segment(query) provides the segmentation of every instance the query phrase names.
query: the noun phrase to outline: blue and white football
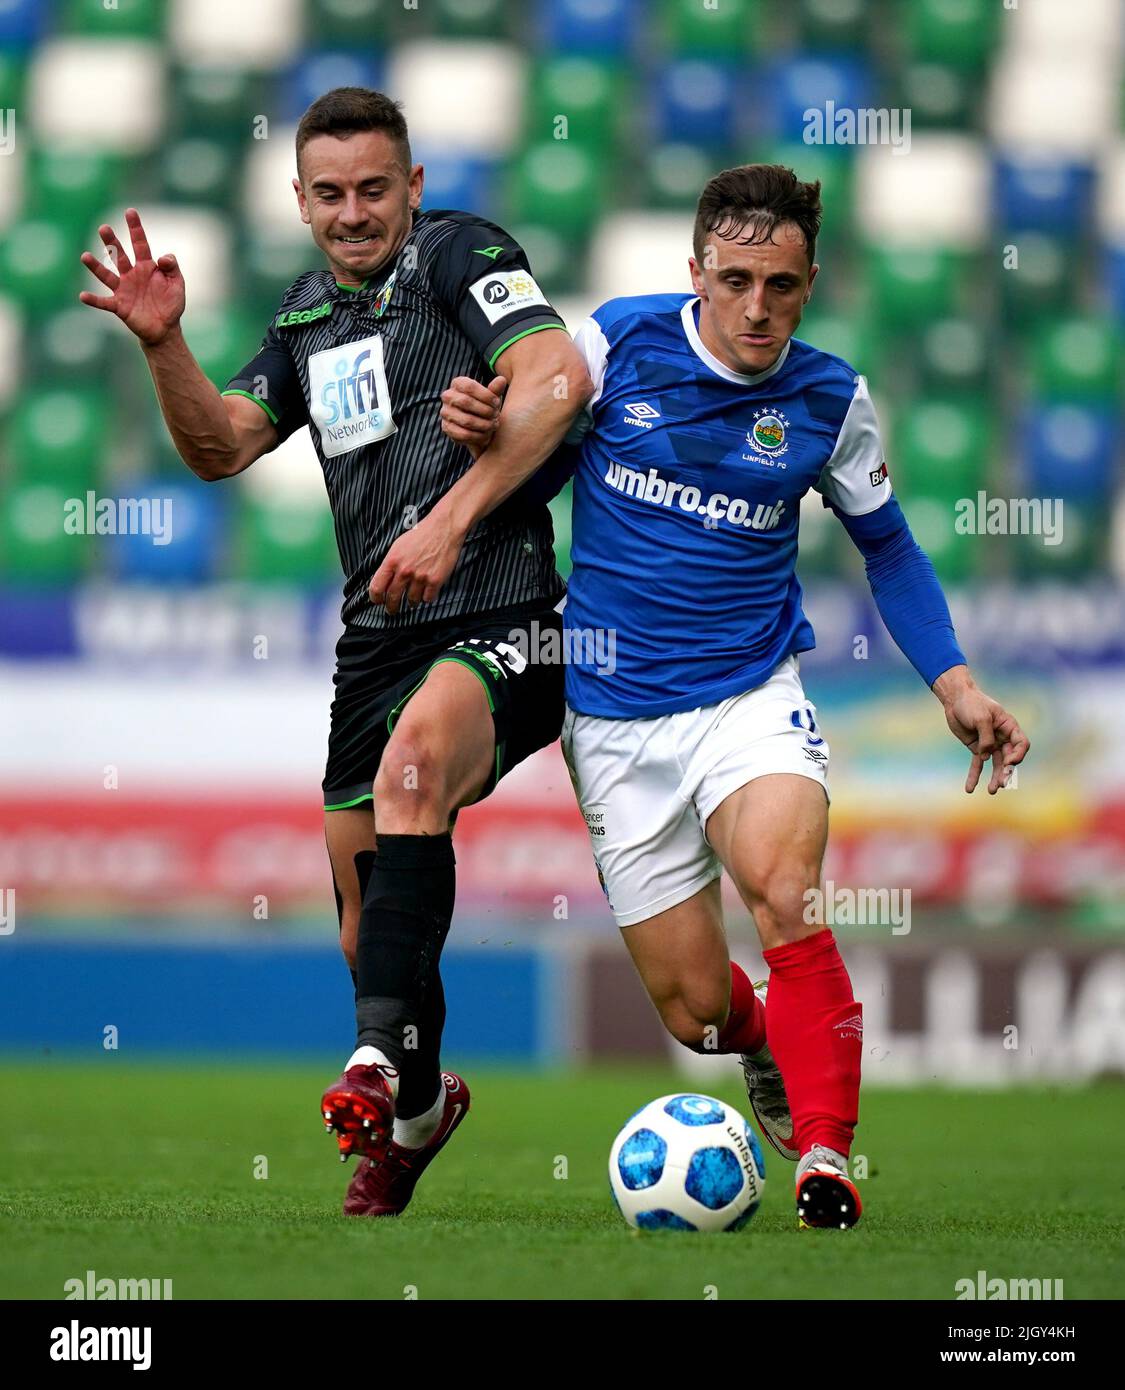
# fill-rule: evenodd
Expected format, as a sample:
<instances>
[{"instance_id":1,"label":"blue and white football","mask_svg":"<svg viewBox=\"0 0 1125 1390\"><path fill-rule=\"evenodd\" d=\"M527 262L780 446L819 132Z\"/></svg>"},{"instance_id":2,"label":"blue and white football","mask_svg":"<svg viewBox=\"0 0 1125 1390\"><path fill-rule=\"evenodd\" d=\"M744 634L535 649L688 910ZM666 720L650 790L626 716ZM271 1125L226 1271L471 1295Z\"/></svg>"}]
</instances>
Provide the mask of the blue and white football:
<instances>
[{"instance_id":1,"label":"blue and white football","mask_svg":"<svg viewBox=\"0 0 1125 1390\"><path fill-rule=\"evenodd\" d=\"M764 1189L765 1169L759 1142L740 1112L714 1098L692 1092L659 1097L634 1114L618 1134L610 1152L609 1171L611 1188L620 1212L631 1226L644 1230L729 1231L741 1229L756 1212Z\"/></svg>"}]
</instances>

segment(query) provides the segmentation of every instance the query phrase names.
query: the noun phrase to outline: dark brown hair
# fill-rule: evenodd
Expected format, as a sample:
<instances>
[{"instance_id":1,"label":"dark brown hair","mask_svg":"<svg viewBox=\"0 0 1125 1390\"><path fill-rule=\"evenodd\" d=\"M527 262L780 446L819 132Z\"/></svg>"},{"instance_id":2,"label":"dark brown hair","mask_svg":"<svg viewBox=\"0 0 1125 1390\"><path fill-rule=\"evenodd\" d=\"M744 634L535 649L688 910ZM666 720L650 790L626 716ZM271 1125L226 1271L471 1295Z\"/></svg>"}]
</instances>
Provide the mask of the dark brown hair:
<instances>
[{"instance_id":1,"label":"dark brown hair","mask_svg":"<svg viewBox=\"0 0 1125 1390\"><path fill-rule=\"evenodd\" d=\"M328 91L312 103L301 117L296 134L296 154L299 173L301 153L306 143L315 136L326 134L340 136L363 131L384 131L396 144L399 161L408 174L412 162L406 121L399 103L380 92L362 87L341 87Z\"/></svg>"},{"instance_id":2,"label":"dark brown hair","mask_svg":"<svg viewBox=\"0 0 1125 1390\"><path fill-rule=\"evenodd\" d=\"M793 170L777 164L749 164L722 171L708 182L699 198L693 234L693 245L696 261L703 262L704 242L710 232L743 245L755 245L770 241L776 227L785 221L795 224L804 236L811 266L815 255L815 246L821 220L820 182L804 183L798 180Z\"/></svg>"}]
</instances>

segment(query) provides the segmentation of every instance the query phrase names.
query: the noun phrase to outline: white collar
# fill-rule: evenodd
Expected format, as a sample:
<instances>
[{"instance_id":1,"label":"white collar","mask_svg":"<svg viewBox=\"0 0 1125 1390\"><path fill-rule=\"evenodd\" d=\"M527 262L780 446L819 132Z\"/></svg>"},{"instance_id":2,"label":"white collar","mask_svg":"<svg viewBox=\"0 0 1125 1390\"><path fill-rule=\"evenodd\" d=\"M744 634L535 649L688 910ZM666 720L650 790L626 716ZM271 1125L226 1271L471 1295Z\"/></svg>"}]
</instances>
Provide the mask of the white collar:
<instances>
[{"instance_id":1,"label":"white collar","mask_svg":"<svg viewBox=\"0 0 1125 1390\"><path fill-rule=\"evenodd\" d=\"M755 385L773 376L786 361L792 340L787 340L777 359L770 367L759 373L750 375L735 372L724 364L709 351L703 343L695 323L694 308L701 300L697 297L684 302L681 312L681 320L689 343L695 353L708 368L726 380L739 385Z\"/></svg>"}]
</instances>

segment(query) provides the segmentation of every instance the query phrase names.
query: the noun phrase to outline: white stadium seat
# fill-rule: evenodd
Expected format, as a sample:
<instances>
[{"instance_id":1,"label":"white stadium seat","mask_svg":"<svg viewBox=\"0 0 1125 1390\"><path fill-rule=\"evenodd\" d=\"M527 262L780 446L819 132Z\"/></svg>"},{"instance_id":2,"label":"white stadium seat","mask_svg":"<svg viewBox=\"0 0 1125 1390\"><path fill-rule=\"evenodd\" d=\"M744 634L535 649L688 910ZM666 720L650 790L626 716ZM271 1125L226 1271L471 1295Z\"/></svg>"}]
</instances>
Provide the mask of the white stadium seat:
<instances>
[{"instance_id":1,"label":"white stadium seat","mask_svg":"<svg viewBox=\"0 0 1125 1390\"><path fill-rule=\"evenodd\" d=\"M231 244L231 232L229 220L217 212L192 209L177 205L149 204L138 208L154 259L166 253L175 253L185 280L188 314L195 308L227 307L237 286L231 281L237 274L237 264ZM131 253L130 239L120 207L107 209L102 220L112 226L127 253ZM88 236L87 243L92 252L104 248L94 224ZM90 281L95 294L103 292Z\"/></svg>"},{"instance_id":2,"label":"white stadium seat","mask_svg":"<svg viewBox=\"0 0 1125 1390\"><path fill-rule=\"evenodd\" d=\"M296 127L270 125L268 139L251 141L244 169L242 207L242 214L249 225L268 230L271 238L307 242L310 235L308 227L301 220L292 180L296 177L295 139Z\"/></svg>"},{"instance_id":3,"label":"white stadium seat","mask_svg":"<svg viewBox=\"0 0 1125 1390\"><path fill-rule=\"evenodd\" d=\"M1104 239L1113 245L1125 245L1125 139L1120 139L1108 149L1102 162L1098 193L1098 218Z\"/></svg>"},{"instance_id":4,"label":"white stadium seat","mask_svg":"<svg viewBox=\"0 0 1125 1390\"><path fill-rule=\"evenodd\" d=\"M402 44L393 51L388 71L386 91L403 104L412 142L431 149L498 159L507 153L519 136L523 101L525 57L518 49L503 43L426 40Z\"/></svg>"},{"instance_id":5,"label":"white stadium seat","mask_svg":"<svg viewBox=\"0 0 1125 1390\"><path fill-rule=\"evenodd\" d=\"M1121 50L1123 38L1122 15L1119 0L1022 0L1016 8L1003 8L999 30L1000 42L1013 51L1051 56L1055 61L1085 61L1096 56L1115 55Z\"/></svg>"},{"instance_id":6,"label":"white stadium seat","mask_svg":"<svg viewBox=\"0 0 1125 1390\"><path fill-rule=\"evenodd\" d=\"M689 213L656 213L636 211L611 214L601 220L593 245L590 262L590 286L595 305L613 297L662 292L690 291L691 284L688 260L692 252L693 215Z\"/></svg>"},{"instance_id":7,"label":"white stadium seat","mask_svg":"<svg viewBox=\"0 0 1125 1390\"><path fill-rule=\"evenodd\" d=\"M84 147L130 154L149 150L161 142L165 124L165 78L163 53L156 45L142 41L67 39L46 42L35 51L30 70L28 107L35 138L44 145L81 143Z\"/></svg>"},{"instance_id":8,"label":"white stadium seat","mask_svg":"<svg viewBox=\"0 0 1125 1390\"><path fill-rule=\"evenodd\" d=\"M914 133L909 154L896 154L890 146L866 145L857 149L856 217L865 237L875 244L947 246L957 248L979 247L985 238L991 215L988 160L979 140L959 135Z\"/></svg>"},{"instance_id":9,"label":"white stadium seat","mask_svg":"<svg viewBox=\"0 0 1125 1390\"><path fill-rule=\"evenodd\" d=\"M0 158L0 233L19 216L24 205L25 167L27 147L31 142L22 138L20 117L17 113L14 124L13 145L9 153Z\"/></svg>"},{"instance_id":10,"label":"white stadium seat","mask_svg":"<svg viewBox=\"0 0 1125 1390\"><path fill-rule=\"evenodd\" d=\"M168 35L176 59L184 63L211 64L259 70L273 70L298 54L302 43L304 6L301 0L190 0L172 0L168 24Z\"/></svg>"},{"instance_id":11,"label":"white stadium seat","mask_svg":"<svg viewBox=\"0 0 1125 1390\"><path fill-rule=\"evenodd\" d=\"M24 358L22 350L23 318L14 302L0 295L0 410L5 409L15 398L21 383L21 370Z\"/></svg>"},{"instance_id":12,"label":"white stadium seat","mask_svg":"<svg viewBox=\"0 0 1125 1390\"><path fill-rule=\"evenodd\" d=\"M1050 52L1032 54L1008 53L998 61L993 77L988 102L987 128L994 142L1007 151L1018 154L1093 160L1115 127L1120 96L1120 76L1112 51L1075 63Z\"/></svg>"},{"instance_id":13,"label":"white stadium seat","mask_svg":"<svg viewBox=\"0 0 1125 1390\"><path fill-rule=\"evenodd\" d=\"M306 499L312 504L327 505L323 471L306 426L296 431L274 450L260 460L243 475L247 490L264 503L273 500L280 502Z\"/></svg>"}]
</instances>

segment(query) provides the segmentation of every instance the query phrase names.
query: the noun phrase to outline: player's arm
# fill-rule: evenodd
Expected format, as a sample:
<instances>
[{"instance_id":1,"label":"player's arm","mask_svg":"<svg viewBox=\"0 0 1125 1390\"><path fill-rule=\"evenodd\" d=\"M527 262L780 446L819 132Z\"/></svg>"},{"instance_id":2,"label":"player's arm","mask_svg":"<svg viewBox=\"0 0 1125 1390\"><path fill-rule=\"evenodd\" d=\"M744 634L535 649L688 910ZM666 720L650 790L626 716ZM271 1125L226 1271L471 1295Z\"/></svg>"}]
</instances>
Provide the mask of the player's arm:
<instances>
[{"instance_id":1,"label":"player's arm","mask_svg":"<svg viewBox=\"0 0 1125 1390\"><path fill-rule=\"evenodd\" d=\"M552 455L595 390L585 365L568 334L564 330L527 337L506 350L496 363L502 387L503 411L497 413L494 431L473 465L433 510L447 510L454 528L465 531L524 483Z\"/></svg>"},{"instance_id":2,"label":"player's arm","mask_svg":"<svg viewBox=\"0 0 1125 1390\"><path fill-rule=\"evenodd\" d=\"M410 603L431 602L452 572L469 530L531 477L561 441L574 418L594 391L585 366L564 328L520 338L495 361L495 369L506 384L503 409L490 440L471 467L418 524L395 542L369 585L372 602L385 604L394 613L404 597Z\"/></svg>"},{"instance_id":3,"label":"player's arm","mask_svg":"<svg viewBox=\"0 0 1125 1390\"><path fill-rule=\"evenodd\" d=\"M593 392L586 368L560 318L535 283L522 249L496 224L474 219L463 222L444 247L431 275L434 295L498 378L506 382L504 415L490 442L473 464L418 524L397 538L368 586L371 599L395 613L402 602L431 602L453 571L468 532L537 470L563 437L573 418Z\"/></svg>"},{"instance_id":4,"label":"player's arm","mask_svg":"<svg viewBox=\"0 0 1125 1390\"><path fill-rule=\"evenodd\" d=\"M472 378L459 377L454 379L442 396L441 414L443 433L469 450L474 459L478 459L488 446L499 426L507 381L499 376L486 387ZM519 491L522 497L535 504L547 503L560 493L576 469L579 443L593 425L588 403L578 414L561 442Z\"/></svg>"},{"instance_id":5,"label":"player's arm","mask_svg":"<svg viewBox=\"0 0 1125 1390\"><path fill-rule=\"evenodd\" d=\"M178 453L197 476L209 482L238 473L277 444L279 436L269 412L248 400L222 395L202 371L186 343L179 324L185 307L185 283L176 258L167 254L154 261L138 212L128 208L125 215L134 256L131 261L111 227L104 225L98 231L117 268L112 270L87 251L80 260L111 293L106 297L85 290L79 297L84 304L114 313L137 338L150 371L164 419Z\"/></svg>"},{"instance_id":6,"label":"player's arm","mask_svg":"<svg viewBox=\"0 0 1125 1390\"><path fill-rule=\"evenodd\" d=\"M892 638L942 704L948 727L973 755L964 790L974 791L986 761L993 761L987 790L993 795L1007 783L1008 769L1023 761L1031 744L1013 716L977 687L956 638L948 605L929 559L917 543L891 489L875 417L863 378L859 378L833 454L817 485L864 558L867 577L879 613Z\"/></svg>"}]
</instances>

